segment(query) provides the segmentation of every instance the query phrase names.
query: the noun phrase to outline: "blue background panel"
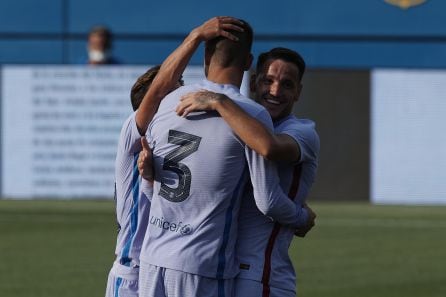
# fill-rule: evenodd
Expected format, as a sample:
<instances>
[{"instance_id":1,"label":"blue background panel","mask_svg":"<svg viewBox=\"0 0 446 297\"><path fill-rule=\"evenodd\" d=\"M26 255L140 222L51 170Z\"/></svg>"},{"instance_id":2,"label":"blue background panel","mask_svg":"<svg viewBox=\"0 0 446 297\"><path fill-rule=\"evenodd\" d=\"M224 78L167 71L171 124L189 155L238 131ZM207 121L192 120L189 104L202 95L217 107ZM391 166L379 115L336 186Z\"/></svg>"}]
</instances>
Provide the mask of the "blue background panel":
<instances>
[{"instance_id":1,"label":"blue background panel","mask_svg":"<svg viewBox=\"0 0 446 297\"><path fill-rule=\"evenodd\" d=\"M85 53L85 49L88 31L93 25L102 24L109 26L114 34L115 39L114 54L126 64L149 64L160 63L184 38L194 28L215 15L231 15L245 19L253 26L255 32L254 55L276 46L286 46L299 50L306 57L309 67L332 68L412 67L425 68L445 68L446 24L446 1L428 0L423 4L406 10L387 4L384 0L311 0L243 1L229 0L218 5L214 2L201 0L162 2L139 0L39 0L0 1L0 43L4 46L0 50L0 63L77 63ZM202 64L202 51L192 58L192 64ZM34 51L25 45L33 43ZM50 43L59 44L56 48L50 47ZM43 49L49 49L46 54Z\"/></svg>"},{"instance_id":2,"label":"blue background panel","mask_svg":"<svg viewBox=\"0 0 446 297\"><path fill-rule=\"evenodd\" d=\"M386 3L382 0L345 0L341 1L329 0L281 0L272 2L263 0L255 1L247 1L229 0L219 5L212 1L198 0L171 2L162 3L154 1L135 0L131 1L109 0L98 0L94 1L70 1L69 30L76 33L87 32L91 25L99 23L109 24L116 33L185 33L198 24L213 16L220 15L230 15L242 18L251 23L257 34L284 34L325 35L329 34L342 35L384 35L388 36L401 35L409 36L426 34L438 36L446 36L444 28L446 5L445 1L429 1L419 6L404 10Z\"/></svg>"},{"instance_id":3,"label":"blue background panel","mask_svg":"<svg viewBox=\"0 0 446 297\"><path fill-rule=\"evenodd\" d=\"M277 46L287 47L298 51L304 58L309 66L313 68L334 68L367 69L377 67L434 68L446 68L446 43L432 42L375 42L371 41L353 42L316 41L302 42L292 42L260 41L255 43L254 48L255 57L262 52Z\"/></svg>"},{"instance_id":4,"label":"blue background panel","mask_svg":"<svg viewBox=\"0 0 446 297\"><path fill-rule=\"evenodd\" d=\"M62 41L27 40L9 41L0 39L0 64L58 64L62 62L63 49Z\"/></svg>"},{"instance_id":5,"label":"blue background panel","mask_svg":"<svg viewBox=\"0 0 446 297\"><path fill-rule=\"evenodd\" d=\"M148 65L161 64L166 57L179 45L181 41L171 40L154 41L146 40L121 40L114 43L113 51L114 55L124 64L143 64ZM68 43L69 53L68 63L78 64L86 55L86 46L84 41L73 41ZM204 50L201 46L192 58L193 64L202 64L202 59Z\"/></svg>"},{"instance_id":6,"label":"blue background panel","mask_svg":"<svg viewBox=\"0 0 446 297\"><path fill-rule=\"evenodd\" d=\"M343 0L339 1L331 0L320 0L276 1L272 3L268 1L262 0L265 11L270 17L261 21L257 16L254 25L259 33L276 33L314 35L384 35L388 36L401 35L407 36L423 34L446 36L444 16L446 9L446 2L429 0L424 4L405 10L388 4L382 0ZM275 14L274 9L279 9Z\"/></svg>"},{"instance_id":7,"label":"blue background panel","mask_svg":"<svg viewBox=\"0 0 446 297\"><path fill-rule=\"evenodd\" d=\"M55 0L4 0L0 2L0 33L62 33L63 15L63 1L59 0L55 1Z\"/></svg>"},{"instance_id":8,"label":"blue background panel","mask_svg":"<svg viewBox=\"0 0 446 297\"><path fill-rule=\"evenodd\" d=\"M434 42L384 42L362 41L358 42L350 41L343 42L333 41L267 41L254 41L253 50L254 57L257 57L260 53L279 46L291 48L299 52L305 59L309 67L316 68L334 68L367 69L377 67L403 67L446 68L446 43ZM116 41L113 52L124 64L159 64L180 44L181 40L160 40L156 41L144 40L132 40ZM81 57L85 56L85 41L75 41L69 43L69 63L78 63ZM189 62L195 65L202 65L204 49L202 44Z\"/></svg>"},{"instance_id":9,"label":"blue background panel","mask_svg":"<svg viewBox=\"0 0 446 297\"><path fill-rule=\"evenodd\" d=\"M162 2L156 1L134 0L125 1L117 0L103 0L87 1L73 1L70 3L69 16L69 31L72 33L86 33L92 25L99 24L106 24L116 33L131 33L142 34L140 33L158 34L169 33L167 34L187 33L193 28L213 16L228 15L244 18L249 22L255 18L256 10L252 5L256 2L228 0L217 5L215 2L199 0L183 1L168 1Z\"/></svg>"}]
</instances>

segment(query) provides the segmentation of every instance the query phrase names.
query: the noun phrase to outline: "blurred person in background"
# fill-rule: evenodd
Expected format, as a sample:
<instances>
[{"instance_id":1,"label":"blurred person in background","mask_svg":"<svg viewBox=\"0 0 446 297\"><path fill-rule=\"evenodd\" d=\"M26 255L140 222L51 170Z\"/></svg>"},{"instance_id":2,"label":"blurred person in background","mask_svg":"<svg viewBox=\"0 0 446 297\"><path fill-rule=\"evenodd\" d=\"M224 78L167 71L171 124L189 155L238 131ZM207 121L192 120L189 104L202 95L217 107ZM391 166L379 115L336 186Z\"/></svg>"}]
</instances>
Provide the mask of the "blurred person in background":
<instances>
[{"instance_id":1,"label":"blurred person in background","mask_svg":"<svg viewBox=\"0 0 446 297\"><path fill-rule=\"evenodd\" d=\"M112 55L112 47L113 35L111 31L105 26L96 26L91 29L88 35L87 46L87 52L88 56L83 58L80 62L82 64L97 65L106 65L121 64L121 61L116 58Z\"/></svg>"}]
</instances>

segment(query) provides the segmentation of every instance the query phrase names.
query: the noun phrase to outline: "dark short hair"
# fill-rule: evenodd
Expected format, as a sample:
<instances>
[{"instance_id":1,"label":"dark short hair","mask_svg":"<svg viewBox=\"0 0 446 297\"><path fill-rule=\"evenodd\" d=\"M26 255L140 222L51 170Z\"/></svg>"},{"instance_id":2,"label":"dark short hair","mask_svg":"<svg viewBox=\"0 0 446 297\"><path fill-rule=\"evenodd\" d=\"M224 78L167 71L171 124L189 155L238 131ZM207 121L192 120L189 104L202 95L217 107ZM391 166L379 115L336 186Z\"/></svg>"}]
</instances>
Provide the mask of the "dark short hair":
<instances>
[{"instance_id":1,"label":"dark short hair","mask_svg":"<svg viewBox=\"0 0 446 297\"><path fill-rule=\"evenodd\" d=\"M98 25L91 28L89 32L89 36L93 35L94 34L98 34L103 36L105 40L105 47L106 49L110 49L112 46L112 42L113 36L111 31L107 27L102 25Z\"/></svg>"},{"instance_id":2,"label":"dark short hair","mask_svg":"<svg viewBox=\"0 0 446 297\"><path fill-rule=\"evenodd\" d=\"M130 97L133 110L136 111L139 107L145 95L152 83L155 77L158 73L160 69L161 65L157 65L147 70L144 74L139 77L134 84L131 89ZM183 85L182 75L179 80L179 84Z\"/></svg>"},{"instance_id":3,"label":"dark short hair","mask_svg":"<svg viewBox=\"0 0 446 297\"><path fill-rule=\"evenodd\" d=\"M257 61L256 70L257 74L261 73L267 61L280 59L281 60L292 63L296 65L299 71L299 75L298 79L301 80L304 74L306 66L305 62L301 55L297 52L286 48L278 47L270 50L271 51L265 52L260 54Z\"/></svg>"},{"instance_id":4,"label":"dark short hair","mask_svg":"<svg viewBox=\"0 0 446 297\"><path fill-rule=\"evenodd\" d=\"M250 54L253 40L253 30L249 23L245 21L240 19L243 25L238 25L243 28L243 32L238 31L234 30L229 30L230 33L238 37L239 41L233 41L228 39L224 37L218 37L210 40L206 42L206 49L212 56L216 58L218 62L221 66L226 67L234 65L240 66L244 66L246 57Z\"/></svg>"}]
</instances>

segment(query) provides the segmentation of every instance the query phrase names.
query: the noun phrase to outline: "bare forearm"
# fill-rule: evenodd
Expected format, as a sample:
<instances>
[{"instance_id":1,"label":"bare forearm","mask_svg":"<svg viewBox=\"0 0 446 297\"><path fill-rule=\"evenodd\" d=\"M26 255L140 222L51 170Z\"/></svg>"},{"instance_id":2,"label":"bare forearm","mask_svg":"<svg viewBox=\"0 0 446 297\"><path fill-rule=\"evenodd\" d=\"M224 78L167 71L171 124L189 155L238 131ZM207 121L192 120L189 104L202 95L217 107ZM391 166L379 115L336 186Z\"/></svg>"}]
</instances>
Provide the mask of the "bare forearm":
<instances>
[{"instance_id":1,"label":"bare forearm","mask_svg":"<svg viewBox=\"0 0 446 297\"><path fill-rule=\"evenodd\" d=\"M197 48L201 41L193 30L183 42L162 64L158 73L155 77L150 87L146 93L136 114L136 124L141 135L144 135L150 122L157 110L161 100L165 96L171 91L179 80L193 54Z\"/></svg>"},{"instance_id":2,"label":"bare forearm","mask_svg":"<svg viewBox=\"0 0 446 297\"><path fill-rule=\"evenodd\" d=\"M163 63L151 86L145 95L136 115L136 120L139 131L141 135L145 134L147 127L157 110L160 102L175 86L193 54L202 41L209 40L221 36L236 41L237 37L230 33L230 30L244 31L239 25L243 25L241 21L230 17L214 17L192 31L183 42Z\"/></svg>"},{"instance_id":3,"label":"bare forearm","mask_svg":"<svg viewBox=\"0 0 446 297\"><path fill-rule=\"evenodd\" d=\"M284 134L275 134L266 128L263 124L252 117L242 110L240 107L227 97L223 97L215 103L215 108L223 118L240 138L252 149L267 159L275 161L281 161L294 162L300 160L300 148L297 142L288 135Z\"/></svg>"},{"instance_id":4,"label":"bare forearm","mask_svg":"<svg viewBox=\"0 0 446 297\"><path fill-rule=\"evenodd\" d=\"M223 100L218 100L214 106L217 111L233 130L236 134L241 139L246 143L246 145L264 157L271 155L271 151L275 149L276 143L275 135L261 123L242 110L238 105L228 98Z\"/></svg>"},{"instance_id":5,"label":"bare forearm","mask_svg":"<svg viewBox=\"0 0 446 297\"><path fill-rule=\"evenodd\" d=\"M228 97L226 95L203 90L184 95L181 99L176 109L178 115L185 117L190 113L196 111L205 111L212 110L217 111L233 130L238 137L250 148L265 158L275 161L285 161L294 162L300 160L300 149L299 145L291 136L284 134L274 134L258 120L249 115Z\"/></svg>"}]
</instances>

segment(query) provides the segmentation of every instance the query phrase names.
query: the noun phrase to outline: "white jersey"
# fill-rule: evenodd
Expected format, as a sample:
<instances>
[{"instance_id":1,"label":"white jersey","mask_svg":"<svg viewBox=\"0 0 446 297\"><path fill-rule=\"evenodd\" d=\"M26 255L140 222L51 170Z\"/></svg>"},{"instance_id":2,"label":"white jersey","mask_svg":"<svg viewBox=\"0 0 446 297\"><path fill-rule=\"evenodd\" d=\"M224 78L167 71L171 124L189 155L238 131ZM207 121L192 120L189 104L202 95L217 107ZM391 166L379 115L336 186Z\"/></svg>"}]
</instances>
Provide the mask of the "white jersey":
<instances>
[{"instance_id":1,"label":"white jersey","mask_svg":"<svg viewBox=\"0 0 446 297\"><path fill-rule=\"evenodd\" d=\"M148 217L150 209L150 202L145 196L141 187L141 180L137 166L137 161L139 153L142 149L140 138L141 138L136 125L135 117L136 113L134 113L124 122L121 132L118 147L115 165L115 185L116 213L119 233L118 231L117 242L115 252L118 263L132 265L139 265L139 256L143 239L147 226Z\"/></svg>"},{"instance_id":2,"label":"white jersey","mask_svg":"<svg viewBox=\"0 0 446 297\"><path fill-rule=\"evenodd\" d=\"M268 219L256 208L252 194L248 192L242 203L239 220L239 236L237 244L237 255L240 261L240 271L239 278L253 280L261 282L265 285L290 290L295 290L296 280L294 269L288 254L288 250L294 234L294 229L283 226ZM297 164L283 163L278 164L281 187L297 205L304 202L315 178L317 168L319 151L319 138L313 121L298 119L291 115L274 124L276 134L288 134L300 145L301 155Z\"/></svg>"},{"instance_id":3,"label":"white jersey","mask_svg":"<svg viewBox=\"0 0 446 297\"><path fill-rule=\"evenodd\" d=\"M182 95L204 89L224 94L231 98L247 112L272 129L272 123L269 115L265 109L250 99L241 95L238 88L232 85L221 85L205 80L201 83L182 87L164 97L148 131L149 142L153 148L155 179L149 224L141 253L141 261L153 265L213 278L222 279L235 277L239 270L235 257L235 244L237 232L237 221L240 202L249 175L252 180L257 206L269 215L286 224L297 226L303 225L308 217L307 211L297 206L281 191L275 164L266 160L246 146L216 112L204 112L192 113L186 118L176 116L175 109Z\"/></svg>"}]
</instances>

